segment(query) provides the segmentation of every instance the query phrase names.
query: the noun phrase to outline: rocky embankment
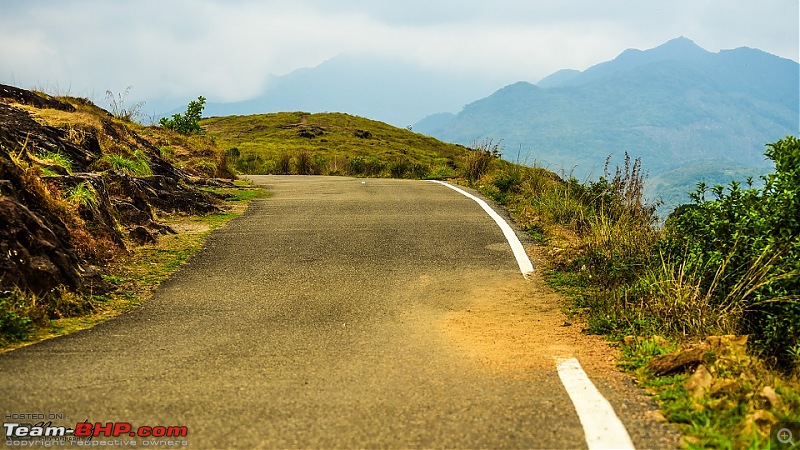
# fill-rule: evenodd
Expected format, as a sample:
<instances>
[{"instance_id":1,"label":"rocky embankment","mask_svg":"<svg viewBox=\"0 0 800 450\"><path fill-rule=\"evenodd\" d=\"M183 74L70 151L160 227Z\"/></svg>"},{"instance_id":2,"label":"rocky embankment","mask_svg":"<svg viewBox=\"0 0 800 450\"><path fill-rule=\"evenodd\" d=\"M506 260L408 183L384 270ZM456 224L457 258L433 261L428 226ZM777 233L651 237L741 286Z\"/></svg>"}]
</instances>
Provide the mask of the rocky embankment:
<instances>
[{"instance_id":1,"label":"rocky embankment","mask_svg":"<svg viewBox=\"0 0 800 450\"><path fill-rule=\"evenodd\" d=\"M0 292L21 291L43 296L62 287L70 291L101 292L107 288L101 276L103 264L131 246L155 242L159 235L174 232L167 226L158 222L159 214L203 214L218 211L215 196L197 188L210 182L191 176L161 157L158 147L123 121L83 99L59 99L6 85L0 85ZM60 111L63 123L52 125L33 112L46 109ZM144 174L127 169L119 161L137 160ZM97 112L90 120L86 120L87 110ZM80 118L76 106L83 107Z\"/></svg>"}]
</instances>

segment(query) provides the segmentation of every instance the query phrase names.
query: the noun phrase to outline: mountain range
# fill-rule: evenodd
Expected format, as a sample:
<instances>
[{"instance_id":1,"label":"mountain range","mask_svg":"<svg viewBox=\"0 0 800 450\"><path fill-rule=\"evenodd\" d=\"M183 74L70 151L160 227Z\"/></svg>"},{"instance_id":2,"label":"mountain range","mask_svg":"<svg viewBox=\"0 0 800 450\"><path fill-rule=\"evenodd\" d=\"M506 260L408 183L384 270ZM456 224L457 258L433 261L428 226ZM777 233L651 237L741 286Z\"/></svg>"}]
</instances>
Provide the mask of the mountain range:
<instances>
[{"instance_id":1,"label":"mountain range","mask_svg":"<svg viewBox=\"0 0 800 450\"><path fill-rule=\"evenodd\" d=\"M666 203L677 203L701 180L723 183L772 170L763 155L765 144L800 132L800 67L796 62L750 48L709 52L682 36L650 50L626 50L616 58L581 71L560 70L534 84L526 82L511 84L484 98L468 104L458 114L442 113L429 116L414 125L413 130L450 142L465 144L488 139L503 142L505 157L570 173L579 178L602 175L605 158L613 154L618 163L626 150L632 157L641 157L643 166L651 175L651 186L682 198L664 198Z\"/></svg>"},{"instance_id":2,"label":"mountain range","mask_svg":"<svg viewBox=\"0 0 800 450\"><path fill-rule=\"evenodd\" d=\"M445 72L429 69L393 58L342 54L334 57L315 67L299 69L282 76L270 76L264 94L250 100L228 103L207 103L203 115L212 116L243 115L290 111L323 112L343 112L385 122L398 127L406 127L434 111L455 111L477 98L488 95L498 87L497 81L471 73Z\"/></svg>"}]
</instances>

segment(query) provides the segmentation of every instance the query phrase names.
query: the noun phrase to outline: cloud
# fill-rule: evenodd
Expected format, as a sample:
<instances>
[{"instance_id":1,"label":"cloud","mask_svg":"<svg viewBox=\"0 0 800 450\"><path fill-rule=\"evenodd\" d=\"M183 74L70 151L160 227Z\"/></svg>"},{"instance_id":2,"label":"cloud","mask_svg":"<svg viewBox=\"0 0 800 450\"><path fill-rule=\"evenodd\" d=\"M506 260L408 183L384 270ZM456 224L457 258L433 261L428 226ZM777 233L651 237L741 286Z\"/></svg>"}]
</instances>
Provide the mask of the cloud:
<instances>
[{"instance_id":1,"label":"cloud","mask_svg":"<svg viewBox=\"0 0 800 450\"><path fill-rule=\"evenodd\" d=\"M216 101L236 101L257 95L266 87L270 74L284 74L298 68L313 66L340 53L370 54L403 59L437 70L495 79L499 82L534 81L560 68L583 68L612 58L628 47L649 48L683 34L711 51L747 45L798 60L798 1L794 0L675 0L668 2L562 0L558 2L522 0L475 1L385 0L296 0L292 2L244 0L187 0L119 2L96 0L4 1L0 16L0 80L28 87L71 86L74 95L93 96L93 92L120 91L133 84L133 94L156 104L185 100L201 94Z\"/></svg>"}]
</instances>

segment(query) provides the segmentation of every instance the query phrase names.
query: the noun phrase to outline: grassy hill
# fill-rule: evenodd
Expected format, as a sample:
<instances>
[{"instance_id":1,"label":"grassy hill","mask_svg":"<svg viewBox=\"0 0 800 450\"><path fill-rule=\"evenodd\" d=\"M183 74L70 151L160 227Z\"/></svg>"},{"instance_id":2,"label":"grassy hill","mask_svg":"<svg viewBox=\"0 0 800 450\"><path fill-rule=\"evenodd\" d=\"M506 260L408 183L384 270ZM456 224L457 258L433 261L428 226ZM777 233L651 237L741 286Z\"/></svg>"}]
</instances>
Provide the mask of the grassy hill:
<instances>
[{"instance_id":1,"label":"grassy hill","mask_svg":"<svg viewBox=\"0 0 800 450\"><path fill-rule=\"evenodd\" d=\"M207 135L213 138L219 147L226 150L227 161L240 173L259 174L321 174L367 176L391 176L399 178L447 178L455 175L455 169L468 150L463 146L444 143L436 139L373 120L341 113L326 113L284 112L258 115L216 117L204 119L201 124Z\"/></svg>"}]
</instances>

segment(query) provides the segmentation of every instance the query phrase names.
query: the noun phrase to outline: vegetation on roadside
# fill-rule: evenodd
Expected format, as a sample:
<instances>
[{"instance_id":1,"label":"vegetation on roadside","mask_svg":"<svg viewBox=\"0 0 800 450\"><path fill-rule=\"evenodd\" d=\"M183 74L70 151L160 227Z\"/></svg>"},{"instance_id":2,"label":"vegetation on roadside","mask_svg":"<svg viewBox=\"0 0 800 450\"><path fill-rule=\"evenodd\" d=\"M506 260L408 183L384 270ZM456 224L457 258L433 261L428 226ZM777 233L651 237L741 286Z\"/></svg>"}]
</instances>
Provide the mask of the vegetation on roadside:
<instances>
[{"instance_id":1,"label":"vegetation on roadside","mask_svg":"<svg viewBox=\"0 0 800 450\"><path fill-rule=\"evenodd\" d=\"M693 196L693 203L678 208L660 228L655 205L644 200L644 178L640 161L627 159L612 175L607 168L601 179L582 183L571 177L564 179L542 169L494 161L491 169L470 184L505 206L534 240L549 251L548 281L571 298L568 310L585 318L588 332L608 335L614 340L632 339L633 344L624 346L627 367L638 370L643 384L654 388L670 420L681 424L690 445L733 446L760 446L769 441L769 428L781 421L800 421L798 405L800 362L800 307L800 223L796 212L800 209L800 140L791 136L769 145L765 154L776 163L776 172L763 178L763 187L744 187L739 183L711 188L712 197L702 184ZM748 363L733 368L708 362L714 383L697 396L686 396L687 374L658 376L648 372L646 361L675 345L697 342L714 335L748 335ZM777 390L778 406L765 401L760 393L766 388ZM666 336L665 347L638 343L652 336ZM700 361L682 370L695 370ZM739 405L728 410L723 405ZM723 393L718 386L727 383Z\"/></svg>"}]
</instances>

